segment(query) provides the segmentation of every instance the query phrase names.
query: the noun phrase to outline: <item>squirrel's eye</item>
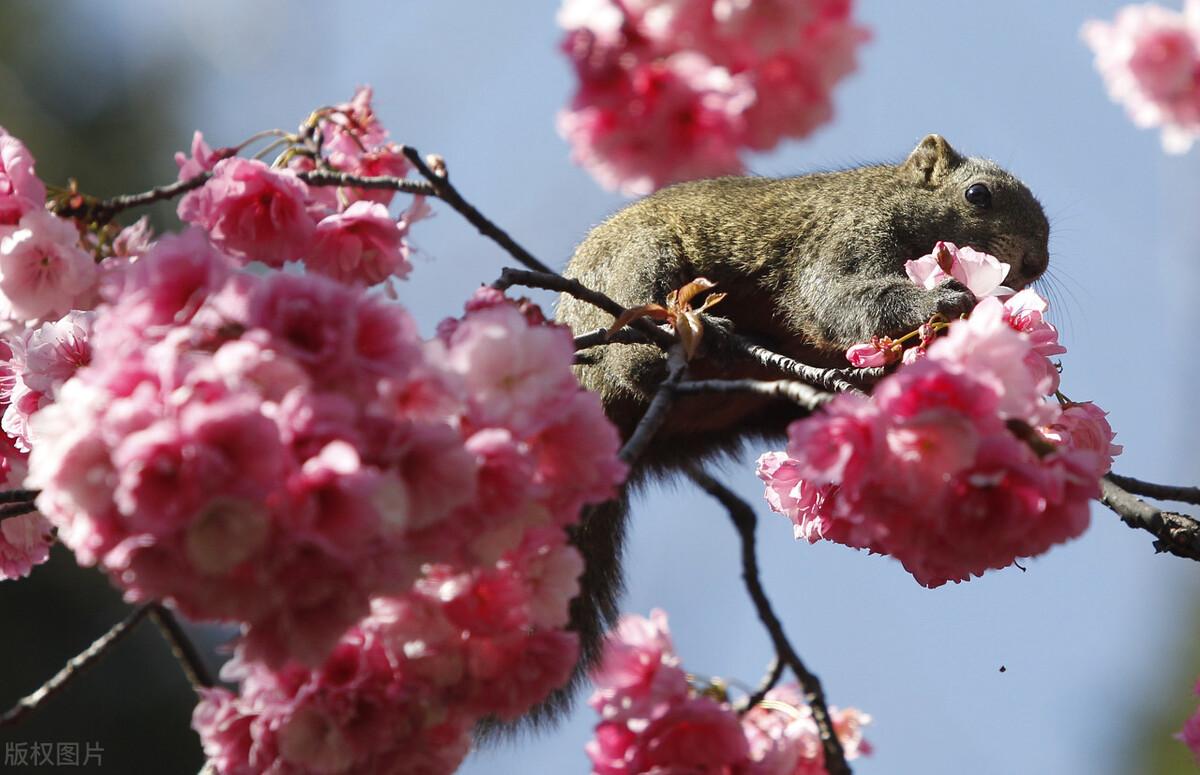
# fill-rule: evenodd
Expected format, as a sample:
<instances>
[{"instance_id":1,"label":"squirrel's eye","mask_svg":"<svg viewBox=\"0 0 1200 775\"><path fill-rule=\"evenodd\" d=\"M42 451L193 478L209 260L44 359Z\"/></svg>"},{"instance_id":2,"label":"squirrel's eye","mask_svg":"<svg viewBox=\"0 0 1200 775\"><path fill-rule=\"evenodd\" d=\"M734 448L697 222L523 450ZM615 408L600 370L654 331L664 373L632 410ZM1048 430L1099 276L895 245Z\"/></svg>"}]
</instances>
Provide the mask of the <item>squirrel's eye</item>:
<instances>
[{"instance_id":1,"label":"squirrel's eye","mask_svg":"<svg viewBox=\"0 0 1200 775\"><path fill-rule=\"evenodd\" d=\"M980 183L976 183L969 186L965 193L966 200L973 205L980 208L989 208L992 203L992 195L990 190L986 184Z\"/></svg>"}]
</instances>

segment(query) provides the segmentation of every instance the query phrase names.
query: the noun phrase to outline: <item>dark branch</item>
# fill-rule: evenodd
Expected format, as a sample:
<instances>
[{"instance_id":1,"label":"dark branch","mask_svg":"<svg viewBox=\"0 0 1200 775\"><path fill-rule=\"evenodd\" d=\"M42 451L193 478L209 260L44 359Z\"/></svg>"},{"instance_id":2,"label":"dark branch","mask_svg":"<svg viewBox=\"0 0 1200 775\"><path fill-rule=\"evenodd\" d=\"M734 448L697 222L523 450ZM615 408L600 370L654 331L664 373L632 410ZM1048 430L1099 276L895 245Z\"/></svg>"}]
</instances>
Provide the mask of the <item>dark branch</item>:
<instances>
[{"instance_id":1,"label":"dark branch","mask_svg":"<svg viewBox=\"0 0 1200 775\"><path fill-rule=\"evenodd\" d=\"M503 268L499 279L493 283L493 287L502 291L515 285L564 293L597 307L617 319L626 312L626 308L603 293L589 289L577 281L551 272L539 272L522 270L511 268ZM630 325L665 350L669 350L677 341L674 335L654 325L646 318L640 318Z\"/></svg>"},{"instance_id":2,"label":"dark branch","mask_svg":"<svg viewBox=\"0 0 1200 775\"><path fill-rule=\"evenodd\" d=\"M160 604L153 604L149 606L151 617L162 633L175 657L179 662L192 688L198 693L200 689L210 688L216 684L196 648L173 614Z\"/></svg>"},{"instance_id":3,"label":"dark branch","mask_svg":"<svg viewBox=\"0 0 1200 775\"><path fill-rule=\"evenodd\" d=\"M1155 499L1188 503L1195 505L1200 505L1200 487L1169 485L1158 484L1147 482L1131 477L1123 476L1110 472L1107 477L1115 484L1127 491L1134 494Z\"/></svg>"},{"instance_id":4,"label":"dark branch","mask_svg":"<svg viewBox=\"0 0 1200 775\"><path fill-rule=\"evenodd\" d=\"M737 335L726 335L727 342L734 351L761 364L829 391L862 393L864 388L872 386L885 375L884 369L857 369L849 368L841 369L821 368L808 365L756 344L745 338Z\"/></svg>"},{"instance_id":5,"label":"dark branch","mask_svg":"<svg viewBox=\"0 0 1200 775\"><path fill-rule=\"evenodd\" d=\"M22 489L13 489L15 490L0 491L0 504L33 502L40 493L40 490Z\"/></svg>"},{"instance_id":6,"label":"dark branch","mask_svg":"<svg viewBox=\"0 0 1200 775\"><path fill-rule=\"evenodd\" d=\"M676 394L695 393L742 393L747 392L765 396L785 398L814 411L834 398L835 394L821 391L806 382L790 380L764 381L749 379L725 380L712 379L682 382L673 389Z\"/></svg>"},{"instance_id":7,"label":"dark branch","mask_svg":"<svg viewBox=\"0 0 1200 775\"><path fill-rule=\"evenodd\" d=\"M607 329L602 328L588 334L576 336L574 342L576 351L603 345L614 344L648 344L649 340L643 333L628 327L626 327L614 332L610 335Z\"/></svg>"},{"instance_id":8,"label":"dark branch","mask_svg":"<svg viewBox=\"0 0 1200 775\"><path fill-rule=\"evenodd\" d=\"M391 190L408 194L428 196L438 196L434 188L430 183L389 176L372 176L366 177L328 170L311 170L298 173L297 177L310 185L321 186L335 186Z\"/></svg>"},{"instance_id":9,"label":"dark branch","mask_svg":"<svg viewBox=\"0 0 1200 775\"><path fill-rule=\"evenodd\" d=\"M691 468L688 473L692 480L727 509L741 539L742 576L759 617L769 634L779 658L793 671L803 688L805 701L809 706L820 735L825 756L826 771L831 775L847 775L851 772L826 703L822 686L817 676L808 670L786 636L781 622L773 611L761 582L755 547L756 515L748 504L725 486L698 468Z\"/></svg>"},{"instance_id":10,"label":"dark branch","mask_svg":"<svg viewBox=\"0 0 1200 775\"><path fill-rule=\"evenodd\" d=\"M83 196L83 202L77 206L71 206L64 203L54 208L55 214L64 217L81 218L99 225L104 225L110 221L118 214L127 209L152 204L159 201L168 200L200 187L211 177L211 172L205 171L193 177L170 184L156 187L142 193L115 196L105 201Z\"/></svg>"},{"instance_id":11,"label":"dark branch","mask_svg":"<svg viewBox=\"0 0 1200 775\"><path fill-rule=\"evenodd\" d=\"M1200 522L1186 515L1161 510L1144 502L1118 484L1111 474L1101 480L1102 493L1100 502L1119 515L1129 527L1147 531L1156 537L1153 545L1157 551L1169 553L1177 556L1200 561Z\"/></svg>"},{"instance_id":12,"label":"dark branch","mask_svg":"<svg viewBox=\"0 0 1200 775\"><path fill-rule=\"evenodd\" d=\"M686 374L687 364L680 345L676 345L668 352L668 375L658 387L647 409L627 441L620 450L619 457L624 463L631 465L638 459L665 421L674 400L674 389Z\"/></svg>"},{"instance_id":13,"label":"dark branch","mask_svg":"<svg viewBox=\"0 0 1200 775\"><path fill-rule=\"evenodd\" d=\"M95 641L85 650L67 662L63 668L34 692L26 696L0 717L0 727L18 722L26 715L36 709L44 702L64 689L71 681L97 662L106 653L135 627L149 612L150 606L142 606L135 609L124 619Z\"/></svg>"},{"instance_id":14,"label":"dark branch","mask_svg":"<svg viewBox=\"0 0 1200 775\"><path fill-rule=\"evenodd\" d=\"M756 690L736 706L737 713L743 714L761 702L765 697L777 684L781 677L785 666L783 661L777 653L772 659L767 671Z\"/></svg>"},{"instance_id":15,"label":"dark branch","mask_svg":"<svg viewBox=\"0 0 1200 775\"><path fill-rule=\"evenodd\" d=\"M407 159L414 165L420 175L429 182L435 195L459 213L481 233L498 244L520 263L533 270L542 272L553 273L552 269L540 261L521 246L505 232L464 199L450 182L447 175L437 173L429 167L416 149L405 145L402 150Z\"/></svg>"}]
</instances>

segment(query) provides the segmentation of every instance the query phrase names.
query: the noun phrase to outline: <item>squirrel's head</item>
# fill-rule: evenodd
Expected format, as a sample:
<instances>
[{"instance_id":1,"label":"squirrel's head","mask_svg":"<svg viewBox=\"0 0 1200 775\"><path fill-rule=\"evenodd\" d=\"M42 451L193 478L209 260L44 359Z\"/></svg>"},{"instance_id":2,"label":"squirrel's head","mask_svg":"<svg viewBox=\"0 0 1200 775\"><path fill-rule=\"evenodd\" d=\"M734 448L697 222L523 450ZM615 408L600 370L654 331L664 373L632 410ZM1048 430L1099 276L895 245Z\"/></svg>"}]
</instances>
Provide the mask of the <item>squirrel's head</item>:
<instances>
[{"instance_id":1,"label":"squirrel's head","mask_svg":"<svg viewBox=\"0 0 1200 775\"><path fill-rule=\"evenodd\" d=\"M1012 267L1004 284L1019 290L1036 279L1046 270L1049 260L1049 223L1038 200L1021 181L989 160L962 156L942 137L932 133L923 139L900 167L901 172L930 195L924 205L935 210L933 221L938 224L939 234L936 238L984 251Z\"/></svg>"}]
</instances>

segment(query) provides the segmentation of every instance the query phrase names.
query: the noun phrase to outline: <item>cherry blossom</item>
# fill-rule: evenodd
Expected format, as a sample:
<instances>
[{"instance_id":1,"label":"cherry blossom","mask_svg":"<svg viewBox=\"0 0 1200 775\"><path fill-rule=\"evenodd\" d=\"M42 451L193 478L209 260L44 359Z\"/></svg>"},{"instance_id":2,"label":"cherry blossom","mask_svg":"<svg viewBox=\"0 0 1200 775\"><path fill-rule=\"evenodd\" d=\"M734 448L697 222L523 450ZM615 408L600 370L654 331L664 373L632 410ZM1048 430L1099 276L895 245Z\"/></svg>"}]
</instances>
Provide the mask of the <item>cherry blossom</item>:
<instances>
[{"instance_id":1,"label":"cherry blossom","mask_svg":"<svg viewBox=\"0 0 1200 775\"><path fill-rule=\"evenodd\" d=\"M1135 124L1143 128L1162 127L1162 146L1169 153L1185 153L1200 135L1200 2L1185 0L1182 13L1151 3L1132 4L1121 8L1112 22L1090 20L1082 27L1082 37L1095 54L1095 63L1113 100L1122 104Z\"/></svg>"},{"instance_id":2,"label":"cherry blossom","mask_svg":"<svg viewBox=\"0 0 1200 775\"><path fill-rule=\"evenodd\" d=\"M80 246L78 231L72 223L40 209L33 209L24 214L15 228L0 238L0 317L25 322L62 316L93 292L97 281L97 273L94 261Z\"/></svg>"},{"instance_id":3,"label":"cherry blossom","mask_svg":"<svg viewBox=\"0 0 1200 775\"><path fill-rule=\"evenodd\" d=\"M46 196L45 184L37 177L34 168L35 162L33 156L22 142L0 127L0 228L17 225L25 214L43 208Z\"/></svg>"}]
</instances>

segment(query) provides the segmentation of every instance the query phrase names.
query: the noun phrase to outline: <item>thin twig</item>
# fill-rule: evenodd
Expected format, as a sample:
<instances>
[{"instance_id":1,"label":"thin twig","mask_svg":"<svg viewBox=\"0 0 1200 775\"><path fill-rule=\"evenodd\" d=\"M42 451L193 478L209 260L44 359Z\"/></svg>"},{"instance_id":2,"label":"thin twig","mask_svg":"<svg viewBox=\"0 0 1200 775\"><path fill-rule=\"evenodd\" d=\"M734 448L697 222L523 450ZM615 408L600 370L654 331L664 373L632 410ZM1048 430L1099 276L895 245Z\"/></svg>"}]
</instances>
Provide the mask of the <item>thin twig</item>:
<instances>
[{"instance_id":1,"label":"thin twig","mask_svg":"<svg viewBox=\"0 0 1200 775\"><path fill-rule=\"evenodd\" d=\"M737 713L743 714L763 701L767 693L775 687L780 679L785 666L783 661L777 653L772 658L767 671L756 690L736 706Z\"/></svg>"},{"instance_id":2,"label":"thin twig","mask_svg":"<svg viewBox=\"0 0 1200 775\"><path fill-rule=\"evenodd\" d=\"M807 382L795 380L786 380L766 381L750 379L722 380L713 379L681 382L674 389L675 394L696 393L742 393L747 392L765 396L785 398L814 411L835 398L835 394L819 390Z\"/></svg>"},{"instance_id":3,"label":"thin twig","mask_svg":"<svg viewBox=\"0 0 1200 775\"><path fill-rule=\"evenodd\" d=\"M436 190L431 183L390 176L357 176L346 173L327 170L311 170L297 173L297 177L308 184L318 186L335 186L392 190L403 193L427 196L437 196Z\"/></svg>"},{"instance_id":4,"label":"thin twig","mask_svg":"<svg viewBox=\"0 0 1200 775\"><path fill-rule=\"evenodd\" d=\"M204 171L192 177L169 184L156 187L140 193L116 196L105 200L84 197L82 204L77 206L61 205L53 211L58 215L64 217L81 217L98 225L106 224L119 213L130 208L152 204L156 202L170 199L200 187L211 177L212 172Z\"/></svg>"},{"instance_id":5,"label":"thin twig","mask_svg":"<svg viewBox=\"0 0 1200 775\"><path fill-rule=\"evenodd\" d=\"M35 691L25 697L0 717L0 727L16 723L29 713L38 708L41 704L61 691L74 679L94 664L137 625L149 612L150 606L140 606L132 611L128 616L95 641L85 650L68 661L62 669Z\"/></svg>"},{"instance_id":6,"label":"thin twig","mask_svg":"<svg viewBox=\"0 0 1200 775\"><path fill-rule=\"evenodd\" d=\"M515 285L565 293L580 300L593 305L617 319L626 312L626 308L603 293L588 288L576 280L564 277L552 272L529 271L512 268L503 268L499 279L491 285L502 292ZM677 341L674 335L656 326L643 317L630 324L664 350L669 350Z\"/></svg>"},{"instance_id":7,"label":"thin twig","mask_svg":"<svg viewBox=\"0 0 1200 775\"><path fill-rule=\"evenodd\" d=\"M1143 501L1117 484L1109 474L1101 480L1102 493L1100 502L1118 515L1129 527L1147 531L1156 537L1153 545L1156 550L1181 557L1200 561L1200 522L1186 515L1162 510Z\"/></svg>"},{"instance_id":8,"label":"thin twig","mask_svg":"<svg viewBox=\"0 0 1200 775\"><path fill-rule=\"evenodd\" d=\"M409 146L403 146L402 151L406 157L414 166L420 175L430 183L436 196L455 210L474 226L480 233L496 242L520 263L533 270L542 272L553 273L552 269L544 264L521 246L502 229L488 219L473 206L467 202L450 182L447 175L439 174L430 168L417 150Z\"/></svg>"},{"instance_id":9,"label":"thin twig","mask_svg":"<svg viewBox=\"0 0 1200 775\"><path fill-rule=\"evenodd\" d=\"M172 653L180 664L192 688L199 694L201 689L210 688L215 684L214 680L196 648L173 614L161 604L151 604L150 615L171 648Z\"/></svg>"},{"instance_id":10,"label":"thin twig","mask_svg":"<svg viewBox=\"0 0 1200 775\"><path fill-rule=\"evenodd\" d=\"M658 387L648 407L627 441L620 450L619 457L624 463L631 465L637 460L666 420L674 399L674 387L686 376L687 364L681 345L675 345L668 353L667 364L668 374Z\"/></svg>"},{"instance_id":11,"label":"thin twig","mask_svg":"<svg viewBox=\"0 0 1200 775\"><path fill-rule=\"evenodd\" d=\"M574 344L577 351L594 347L613 344L645 344L649 343L647 336L641 332L628 327L626 327L610 334L607 329L601 328L593 332L575 337Z\"/></svg>"},{"instance_id":12,"label":"thin twig","mask_svg":"<svg viewBox=\"0 0 1200 775\"><path fill-rule=\"evenodd\" d=\"M1200 506L1200 487L1157 484L1109 472L1108 478L1115 484L1127 491L1134 494L1155 499L1188 503Z\"/></svg>"},{"instance_id":13,"label":"thin twig","mask_svg":"<svg viewBox=\"0 0 1200 775\"><path fill-rule=\"evenodd\" d=\"M39 490L27 489L13 489L15 490L0 491L0 504L16 503L31 502L36 499L40 492Z\"/></svg>"},{"instance_id":14,"label":"thin twig","mask_svg":"<svg viewBox=\"0 0 1200 775\"><path fill-rule=\"evenodd\" d=\"M804 691L804 699L810 708L820 736L825 756L825 766L829 775L847 775L851 772L826 703L823 688L817 676L808 670L786 636L781 622L773 611L761 582L755 547L756 516L752 508L732 491L700 469L693 467L687 471L692 480L727 509L741 540L742 576L759 617L769 634L777 654L795 674Z\"/></svg>"}]
</instances>

